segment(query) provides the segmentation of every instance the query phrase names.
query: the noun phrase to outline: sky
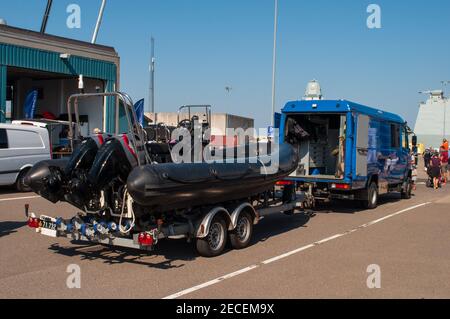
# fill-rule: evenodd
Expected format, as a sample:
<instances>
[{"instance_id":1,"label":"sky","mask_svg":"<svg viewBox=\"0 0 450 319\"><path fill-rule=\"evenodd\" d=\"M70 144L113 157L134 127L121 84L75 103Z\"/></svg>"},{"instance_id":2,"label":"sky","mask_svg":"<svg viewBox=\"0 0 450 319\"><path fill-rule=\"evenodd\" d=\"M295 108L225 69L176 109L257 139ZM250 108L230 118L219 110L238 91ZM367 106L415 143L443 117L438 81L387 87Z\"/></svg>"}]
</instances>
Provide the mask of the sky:
<instances>
[{"instance_id":1,"label":"sky","mask_svg":"<svg viewBox=\"0 0 450 319\"><path fill-rule=\"evenodd\" d=\"M422 90L441 89L441 80L450 80L450 18L450 1L446 0L340 0L279 0L278 44L277 48L276 109L280 110L288 101L301 99L308 81L314 79L319 80L326 99L346 99L399 114L414 126L419 103L427 98L417 92ZM194 104L211 104L214 112L225 112L254 118L256 127L267 127L271 120L272 57L274 13L274 0L108 0L97 43L115 47L121 58L121 90L129 93L134 99L149 98L149 82L150 36L154 36L156 43L155 105L158 112L173 112L181 105ZM47 28L47 33L87 41L91 39L101 0L55 0ZM0 0L0 17L6 19L9 25L39 31L47 0ZM381 11L381 29L367 28L367 7L372 3L379 4ZM70 14L65 11L72 2L81 7L81 29L70 29L65 22ZM226 87L232 87L228 93Z\"/></svg>"}]
</instances>

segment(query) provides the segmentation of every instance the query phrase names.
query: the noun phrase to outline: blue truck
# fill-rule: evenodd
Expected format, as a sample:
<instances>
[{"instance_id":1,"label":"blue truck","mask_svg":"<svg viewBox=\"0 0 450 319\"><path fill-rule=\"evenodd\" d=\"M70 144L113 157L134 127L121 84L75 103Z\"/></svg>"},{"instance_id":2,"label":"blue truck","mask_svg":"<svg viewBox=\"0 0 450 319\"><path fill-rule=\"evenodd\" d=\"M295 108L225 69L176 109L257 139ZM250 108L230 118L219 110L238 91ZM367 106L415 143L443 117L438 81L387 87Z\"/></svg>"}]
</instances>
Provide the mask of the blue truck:
<instances>
[{"instance_id":1,"label":"blue truck","mask_svg":"<svg viewBox=\"0 0 450 319\"><path fill-rule=\"evenodd\" d=\"M305 206L314 206L317 201L329 202L333 200L354 200L360 202L365 208L372 209L377 207L379 195L398 191L405 200L412 197L412 171L409 141L412 133L405 121L398 115L344 100L302 100L287 103L280 114L275 115L275 127L279 127L280 143L289 143L297 147L300 157L300 162L297 169L283 184L290 185L299 193L306 194Z\"/></svg>"}]
</instances>

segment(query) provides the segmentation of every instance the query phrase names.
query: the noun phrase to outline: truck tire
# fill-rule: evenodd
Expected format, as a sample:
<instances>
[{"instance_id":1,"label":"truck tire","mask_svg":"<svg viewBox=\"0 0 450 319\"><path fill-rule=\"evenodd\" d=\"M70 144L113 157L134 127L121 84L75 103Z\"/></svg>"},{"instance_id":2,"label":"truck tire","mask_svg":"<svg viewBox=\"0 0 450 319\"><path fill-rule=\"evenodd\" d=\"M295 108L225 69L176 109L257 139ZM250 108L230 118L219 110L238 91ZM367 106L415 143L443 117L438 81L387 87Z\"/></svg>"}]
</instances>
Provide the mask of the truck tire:
<instances>
[{"instance_id":1,"label":"truck tire","mask_svg":"<svg viewBox=\"0 0 450 319\"><path fill-rule=\"evenodd\" d=\"M197 238L195 244L196 250L198 254L204 257L214 257L219 256L223 252L227 242L227 225L224 219L220 216L215 216L212 221L209 227L208 234L205 238Z\"/></svg>"},{"instance_id":2,"label":"truck tire","mask_svg":"<svg viewBox=\"0 0 450 319\"><path fill-rule=\"evenodd\" d=\"M237 222L236 229L232 231L229 235L231 246L235 249L241 249L246 248L249 244L251 240L253 231L253 219L251 215L247 212L242 212L239 217Z\"/></svg>"},{"instance_id":3,"label":"truck tire","mask_svg":"<svg viewBox=\"0 0 450 319\"><path fill-rule=\"evenodd\" d=\"M411 199L412 195L412 187L411 180L409 177L406 182L406 189L402 189L401 194L401 198L404 199Z\"/></svg>"},{"instance_id":4,"label":"truck tire","mask_svg":"<svg viewBox=\"0 0 450 319\"><path fill-rule=\"evenodd\" d=\"M25 185L24 180L24 179L29 171L29 168L26 168L20 172L17 178L15 185L16 189L20 192L31 192L31 188Z\"/></svg>"},{"instance_id":5,"label":"truck tire","mask_svg":"<svg viewBox=\"0 0 450 319\"><path fill-rule=\"evenodd\" d=\"M369 186L367 190L367 199L365 198L362 202L364 208L367 209L375 209L378 205L378 188L376 183L374 182L372 182Z\"/></svg>"}]
</instances>

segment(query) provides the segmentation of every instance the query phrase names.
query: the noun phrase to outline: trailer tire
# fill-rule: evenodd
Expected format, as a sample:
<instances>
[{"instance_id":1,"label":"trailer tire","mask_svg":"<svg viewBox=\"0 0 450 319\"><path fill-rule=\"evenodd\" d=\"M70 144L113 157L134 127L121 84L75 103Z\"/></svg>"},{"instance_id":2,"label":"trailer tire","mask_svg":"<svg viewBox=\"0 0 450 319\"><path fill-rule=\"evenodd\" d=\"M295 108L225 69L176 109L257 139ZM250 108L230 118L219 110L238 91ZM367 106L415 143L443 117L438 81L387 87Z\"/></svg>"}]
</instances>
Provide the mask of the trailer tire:
<instances>
[{"instance_id":1,"label":"trailer tire","mask_svg":"<svg viewBox=\"0 0 450 319\"><path fill-rule=\"evenodd\" d=\"M367 194L367 198L365 198L362 202L364 208L367 209L375 209L378 205L378 188L376 183L374 182L372 182L369 186L366 193Z\"/></svg>"},{"instance_id":2,"label":"trailer tire","mask_svg":"<svg viewBox=\"0 0 450 319\"><path fill-rule=\"evenodd\" d=\"M406 190L402 189L401 194L401 198L404 199L411 199L412 195L412 189L411 180L409 177L406 182Z\"/></svg>"},{"instance_id":3,"label":"trailer tire","mask_svg":"<svg viewBox=\"0 0 450 319\"><path fill-rule=\"evenodd\" d=\"M247 212L242 212L239 217L237 221L236 229L232 231L229 235L231 246L235 249L241 249L246 248L249 244L251 240L253 231L253 219L251 215Z\"/></svg>"},{"instance_id":4,"label":"trailer tire","mask_svg":"<svg viewBox=\"0 0 450 319\"><path fill-rule=\"evenodd\" d=\"M196 250L198 254L204 257L214 257L219 256L223 252L227 242L227 225L223 217L219 215L214 217L209 227L208 234L205 238L197 238L195 244Z\"/></svg>"}]
</instances>

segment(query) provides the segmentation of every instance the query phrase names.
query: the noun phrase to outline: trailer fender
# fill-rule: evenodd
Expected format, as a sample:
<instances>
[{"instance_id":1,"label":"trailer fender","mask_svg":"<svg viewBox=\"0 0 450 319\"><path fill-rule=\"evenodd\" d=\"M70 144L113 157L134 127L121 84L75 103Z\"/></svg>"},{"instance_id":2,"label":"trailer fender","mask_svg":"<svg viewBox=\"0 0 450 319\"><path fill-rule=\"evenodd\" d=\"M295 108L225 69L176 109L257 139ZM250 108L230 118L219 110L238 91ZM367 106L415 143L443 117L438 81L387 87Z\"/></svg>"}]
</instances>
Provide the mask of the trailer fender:
<instances>
[{"instance_id":1,"label":"trailer fender","mask_svg":"<svg viewBox=\"0 0 450 319\"><path fill-rule=\"evenodd\" d=\"M232 227L232 223L230 215L228 211L223 207L216 207L214 208L208 212L202 220L197 229L196 236L196 238L203 238L207 237L209 233L209 229L212 221L216 215L221 215L224 217L227 224L228 228Z\"/></svg>"},{"instance_id":2,"label":"trailer fender","mask_svg":"<svg viewBox=\"0 0 450 319\"><path fill-rule=\"evenodd\" d=\"M231 215L231 223L229 229L229 230L233 230L236 228L238 220L240 215L243 211L247 211L252 215L255 226L258 222L258 215L256 211L253 206L249 203L245 202L236 207Z\"/></svg>"}]
</instances>

